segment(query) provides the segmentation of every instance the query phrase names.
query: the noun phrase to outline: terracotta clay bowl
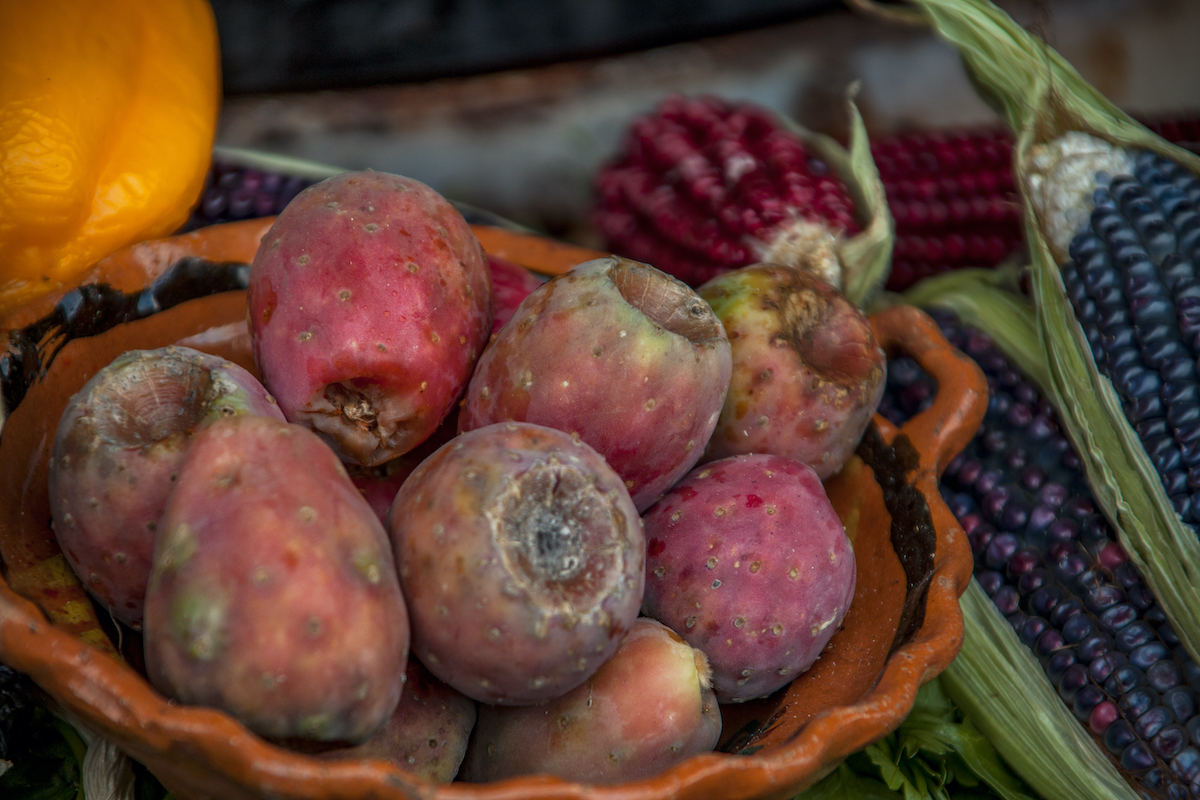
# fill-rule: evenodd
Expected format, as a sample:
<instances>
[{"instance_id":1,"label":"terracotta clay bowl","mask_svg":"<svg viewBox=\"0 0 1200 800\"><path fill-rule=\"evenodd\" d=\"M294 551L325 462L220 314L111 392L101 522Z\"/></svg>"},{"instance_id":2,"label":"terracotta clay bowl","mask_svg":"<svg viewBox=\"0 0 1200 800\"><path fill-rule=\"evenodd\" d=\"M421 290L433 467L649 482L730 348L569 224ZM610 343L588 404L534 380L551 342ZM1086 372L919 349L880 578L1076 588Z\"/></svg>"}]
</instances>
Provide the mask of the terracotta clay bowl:
<instances>
[{"instance_id":1,"label":"terracotta clay bowl","mask_svg":"<svg viewBox=\"0 0 1200 800\"><path fill-rule=\"evenodd\" d=\"M814 667L768 699L723 708L724 734L717 752L694 757L645 781L591 787L540 775L489 784L430 784L382 760L328 761L268 744L221 711L172 703L152 689L139 670L139 638L99 615L60 553L49 525L46 460L67 398L99 369L126 349L159 347L180 341L254 368L245 327L244 290L247 266L270 219L213 226L178 237L136 245L101 262L77 289L40 299L0 324L7 347L0 354L6 416L0 434L0 661L28 675L60 705L149 768L177 798L351 800L586 798L590 799L788 798L830 772L844 757L893 731L911 710L918 687L935 676L958 654L963 630L958 600L973 570L967 538L940 497L936 481L947 463L972 438L986 406L986 381L974 363L948 345L931 319L912 307L896 307L871 317L877 334L887 351L907 353L937 379L939 390L932 406L898 429L878 415L855 456L826 486L854 544L858 571L857 592L844 624ZM486 250L550 275L598 254L496 227L475 228Z\"/></svg>"}]
</instances>

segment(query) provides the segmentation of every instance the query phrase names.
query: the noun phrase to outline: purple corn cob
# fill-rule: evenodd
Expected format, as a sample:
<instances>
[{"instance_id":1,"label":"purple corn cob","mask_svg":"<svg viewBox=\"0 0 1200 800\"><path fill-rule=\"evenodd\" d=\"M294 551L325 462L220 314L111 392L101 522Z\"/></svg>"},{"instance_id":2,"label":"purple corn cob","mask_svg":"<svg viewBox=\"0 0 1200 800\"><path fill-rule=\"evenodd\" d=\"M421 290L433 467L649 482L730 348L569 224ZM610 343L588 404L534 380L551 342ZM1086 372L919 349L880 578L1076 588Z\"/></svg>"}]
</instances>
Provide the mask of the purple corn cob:
<instances>
[{"instance_id":1,"label":"purple corn cob","mask_svg":"<svg viewBox=\"0 0 1200 800\"><path fill-rule=\"evenodd\" d=\"M1054 409L986 336L959 323L952 314L933 313L949 341L975 359L989 377L989 410L975 439L947 468L942 479L942 494L967 533L975 556L975 577L1039 662L1060 696L1126 778L1153 798L1200 798L1200 667L1188 656L1137 568L1130 562L1094 498L1075 449L1060 430ZM897 424L926 407L936 392L936 384L909 358L889 362L888 386L878 411Z\"/></svg>"}]
</instances>

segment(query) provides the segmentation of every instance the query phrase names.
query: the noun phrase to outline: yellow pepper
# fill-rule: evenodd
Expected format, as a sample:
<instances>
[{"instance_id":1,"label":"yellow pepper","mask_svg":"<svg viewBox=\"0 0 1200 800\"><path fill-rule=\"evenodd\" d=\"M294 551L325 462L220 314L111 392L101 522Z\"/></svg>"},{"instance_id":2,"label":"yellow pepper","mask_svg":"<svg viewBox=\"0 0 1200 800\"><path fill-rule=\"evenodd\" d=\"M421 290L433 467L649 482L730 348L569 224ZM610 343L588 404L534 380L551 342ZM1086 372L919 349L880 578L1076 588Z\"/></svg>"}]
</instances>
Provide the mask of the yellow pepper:
<instances>
[{"instance_id":1,"label":"yellow pepper","mask_svg":"<svg viewBox=\"0 0 1200 800\"><path fill-rule=\"evenodd\" d=\"M220 71L217 32L211 8L205 0L0 0L0 318L34 297L74 284L93 263L123 246L172 233L182 225L199 196L210 159L220 101Z\"/></svg>"}]
</instances>

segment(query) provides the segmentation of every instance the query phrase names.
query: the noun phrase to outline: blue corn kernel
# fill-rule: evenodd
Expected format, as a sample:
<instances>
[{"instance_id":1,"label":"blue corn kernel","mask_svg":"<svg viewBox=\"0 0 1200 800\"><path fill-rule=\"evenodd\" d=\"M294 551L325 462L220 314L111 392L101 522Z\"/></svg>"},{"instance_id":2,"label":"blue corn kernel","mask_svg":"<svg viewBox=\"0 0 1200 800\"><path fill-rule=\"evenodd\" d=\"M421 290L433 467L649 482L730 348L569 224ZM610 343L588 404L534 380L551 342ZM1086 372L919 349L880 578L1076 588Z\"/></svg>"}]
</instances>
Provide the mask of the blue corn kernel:
<instances>
[{"instance_id":1,"label":"blue corn kernel","mask_svg":"<svg viewBox=\"0 0 1200 800\"><path fill-rule=\"evenodd\" d=\"M1137 621L1125 627L1115 635L1116 644L1123 652L1130 653L1135 649L1156 638L1154 629L1147 623L1143 621Z\"/></svg>"},{"instance_id":2,"label":"blue corn kernel","mask_svg":"<svg viewBox=\"0 0 1200 800\"><path fill-rule=\"evenodd\" d=\"M1115 754L1119 754L1132 744L1138 740L1130 725L1123 719L1117 719L1106 729L1104 737L1104 744L1109 751Z\"/></svg>"},{"instance_id":3,"label":"blue corn kernel","mask_svg":"<svg viewBox=\"0 0 1200 800\"><path fill-rule=\"evenodd\" d=\"M1148 670L1159 661L1170 656L1170 649L1162 641L1151 641L1133 650L1129 655L1130 663L1144 670Z\"/></svg>"},{"instance_id":4,"label":"blue corn kernel","mask_svg":"<svg viewBox=\"0 0 1200 800\"><path fill-rule=\"evenodd\" d=\"M1169 406L1179 403L1194 403L1200 400L1200 384L1193 380L1184 380L1180 381L1166 381L1162 387L1162 398Z\"/></svg>"},{"instance_id":5,"label":"blue corn kernel","mask_svg":"<svg viewBox=\"0 0 1200 800\"><path fill-rule=\"evenodd\" d=\"M1145 676L1143 671L1133 665L1125 664L1115 669L1105 682L1104 687L1107 693L1113 697L1123 697L1145 682Z\"/></svg>"},{"instance_id":6,"label":"blue corn kernel","mask_svg":"<svg viewBox=\"0 0 1200 800\"><path fill-rule=\"evenodd\" d=\"M1152 739L1166 726L1176 721L1170 709L1161 704L1161 696L1149 687L1141 687L1128 695L1118 705L1136 720L1134 724L1134 731L1144 740Z\"/></svg>"},{"instance_id":7,"label":"blue corn kernel","mask_svg":"<svg viewBox=\"0 0 1200 800\"><path fill-rule=\"evenodd\" d=\"M1091 635L1079 642L1076 648L1076 654L1079 661L1085 664L1089 664L1111 651L1112 641L1109 635L1101 633L1099 634Z\"/></svg>"}]
</instances>

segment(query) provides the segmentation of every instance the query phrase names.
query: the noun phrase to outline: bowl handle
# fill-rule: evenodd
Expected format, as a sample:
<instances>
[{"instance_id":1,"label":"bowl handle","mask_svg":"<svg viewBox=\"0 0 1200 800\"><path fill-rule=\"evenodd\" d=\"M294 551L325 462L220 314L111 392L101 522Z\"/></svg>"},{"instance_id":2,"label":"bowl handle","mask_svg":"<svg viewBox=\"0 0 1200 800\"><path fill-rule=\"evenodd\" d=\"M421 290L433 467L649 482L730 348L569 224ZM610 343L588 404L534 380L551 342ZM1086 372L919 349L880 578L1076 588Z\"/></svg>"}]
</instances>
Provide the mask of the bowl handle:
<instances>
[{"instance_id":1,"label":"bowl handle","mask_svg":"<svg viewBox=\"0 0 1200 800\"><path fill-rule=\"evenodd\" d=\"M898 428L879 415L874 419L886 441L891 442L897 434L906 434L920 455L920 468L940 477L947 465L973 438L983 420L988 400L987 381L980 367L970 358L949 344L932 318L915 306L897 305L872 315L870 320L877 339L889 356L900 353L909 355L937 381L938 389L931 405Z\"/></svg>"}]
</instances>

